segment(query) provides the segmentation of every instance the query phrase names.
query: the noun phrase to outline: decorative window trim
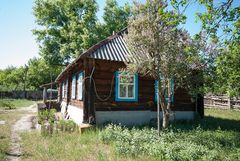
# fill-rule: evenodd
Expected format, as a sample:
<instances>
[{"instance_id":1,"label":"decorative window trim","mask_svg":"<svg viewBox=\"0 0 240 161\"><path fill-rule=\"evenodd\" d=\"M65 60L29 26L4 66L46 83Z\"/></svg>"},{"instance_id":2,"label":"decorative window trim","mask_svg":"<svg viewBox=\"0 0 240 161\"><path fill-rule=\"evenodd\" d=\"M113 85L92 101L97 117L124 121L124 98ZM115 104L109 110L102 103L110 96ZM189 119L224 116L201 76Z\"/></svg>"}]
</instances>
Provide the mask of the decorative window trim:
<instances>
[{"instance_id":1,"label":"decorative window trim","mask_svg":"<svg viewBox=\"0 0 240 161\"><path fill-rule=\"evenodd\" d=\"M65 82L63 80L62 85L62 99L65 98L65 88L64 90L65 86Z\"/></svg>"},{"instance_id":2,"label":"decorative window trim","mask_svg":"<svg viewBox=\"0 0 240 161\"><path fill-rule=\"evenodd\" d=\"M76 99L76 75L73 75L72 78L72 83L71 96L72 99Z\"/></svg>"},{"instance_id":3,"label":"decorative window trim","mask_svg":"<svg viewBox=\"0 0 240 161\"><path fill-rule=\"evenodd\" d=\"M133 82L134 88L134 96L130 98L128 97L120 97L120 84L119 80L120 82L119 75L120 77L120 72L118 71L116 71L116 77L115 88L116 86L115 91L115 101L120 102L137 102L138 100L138 74L134 74L134 82L133 80L134 84Z\"/></svg>"},{"instance_id":4,"label":"decorative window trim","mask_svg":"<svg viewBox=\"0 0 240 161\"><path fill-rule=\"evenodd\" d=\"M83 85L84 73L82 72L81 71L78 75L78 80L77 78L78 84L78 89L77 87L78 92L77 99L79 100L83 100ZM81 80L79 79L82 78ZM81 91L80 90L81 88ZM80 94L81 93L81 96Z\"/></svg>"},{"instance_id":5,"label":"decorative window trim","mask_svg":"<svg viewBox=\"0 0 240 161\"><path fill-rule=\"evenodd\" d=\"M155 101L156 103L157 101L157 95L158 89L157 91L158 86L158 82L159 81L155 80L154 87L155 93L154 91L155 95L155 99L154 97ZM171 98L171 102L174 102L174 89L172 89L174 86L174 79L171 79L171 89L173 93L172 97ZM168 101L168 96L166 99L167 103Z\"/></svg>"},{"instance_id":6,"label":"decorative window trim","mask_svg":"<svg viewBox=\"0 0 240 161\"><path fill-rule=\"evenodd\" d=\"M68 80L67 79L63 81L62 84L62 97L63 99L67 98L67 92L68 84L67 86Z\"/></svg>"}]
</instances>

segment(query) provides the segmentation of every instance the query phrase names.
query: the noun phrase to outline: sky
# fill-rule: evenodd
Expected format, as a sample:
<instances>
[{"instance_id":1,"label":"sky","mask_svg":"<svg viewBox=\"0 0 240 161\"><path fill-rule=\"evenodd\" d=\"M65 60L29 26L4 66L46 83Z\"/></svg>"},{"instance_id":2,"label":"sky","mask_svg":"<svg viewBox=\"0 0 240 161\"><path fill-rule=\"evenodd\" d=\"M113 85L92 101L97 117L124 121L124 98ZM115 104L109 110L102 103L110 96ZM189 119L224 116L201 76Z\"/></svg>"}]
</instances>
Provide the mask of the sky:
<instances>
[{"instance_id":1,"label":"sky","mask_svg":"<svg viewBox=\"0 0 240 161\"><path fill-rule=\"evenodd\" d=\"M38 46L32 33L32 30L36 28L35 20L33 14L32 8L35 0L0 0L0 69L3 69L9 66L15 66L19 67L27 63L29 59L35 57L39 57L38 52L39 51ZM199 6L194 5L185 12L188 18L185 27L190 33L192 35L196 33L200 30L200 24L195 22L195 14L194 16L195 11L201 11L204 9ZM99 8L97 15L100 21L103 14L103 9L105 4L105 0L97 0ZM129 0L117 0L120 6L124 4Z\"/></svg>"}]
</instances>

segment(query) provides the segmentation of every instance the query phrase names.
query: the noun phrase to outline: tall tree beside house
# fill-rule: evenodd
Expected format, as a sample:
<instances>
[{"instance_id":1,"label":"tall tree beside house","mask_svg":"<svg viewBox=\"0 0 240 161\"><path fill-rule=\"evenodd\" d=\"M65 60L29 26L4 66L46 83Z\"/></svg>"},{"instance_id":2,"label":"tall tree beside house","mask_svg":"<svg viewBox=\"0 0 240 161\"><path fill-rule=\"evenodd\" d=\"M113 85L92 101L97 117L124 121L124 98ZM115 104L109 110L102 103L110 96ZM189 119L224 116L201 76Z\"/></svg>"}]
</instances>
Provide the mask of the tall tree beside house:
<instances>
[{"instance_id":1,"label":"tall tree beside house","mask_svg":"<svg viewBox=\"0 0 240 161\"><path fill-rule=\"evenodd\" d=\"M106 37L111 35L113 31L119 31L127 26L127 20L131 13L130 9L130 5L126 4L122 7L117 4L116 0L107 0L106 5L104 9L103 22L97 21L96 13L98 8L97 4L95 0L73 0L69 1L61 0L35 0L35 4L33 8L34 14L36 19L36 23L40 26L38 29L34 29L33 32L36 36L40 47L40 55L49 63L53 65L65 65L69 63L73 59L80 55L84 51L93 45L100 41Z\"/></svg>"},{"instance_id":2,"label":"tall tree beside house","mask_svg":"<svg viewBox=\"0 0 240 161\"><path fill-rule=\"evenodd\" d=\"M128 71L137 72L143 75L148 75L154 78L158 83L157 89L158 97L158 128L160 131L160 121L159 117L161 108L163 116L163 128L168 127L172 102L172 96L176 88L183 85L186 79L190 78L189 76L192 66L188 61L190 62L194 56L190 50L192 42L187 32L179 28L179 25L183 23L185 19L184 16L173 11L168 11L167 5L164 1L154 0L147 0L145 4L135 3L133 17L129 20L128 31L128 35L126 36L127 42L131 51L138 51L136 52L132 52L130 59L135 60L131 62L126 62ZM174 80L175 87L172 85Z\"/></svg>"},{"instance_id":3,"label":"tall tree beside house","mask_svg":"<svg viewBox=\"0 0 240 161\"><path fill-rule=\"evenodd\" d=\"M104 37L106 37L110 35L114 32L117 32L127 27L128 18L132 15L131 6L127 3L123 6L119 6L116 0L106 0L106 5L104 8L104 13L103 18L104 22L103 26L105 34Z\"/></svg>"},{"instance_id":4,"label":"tall tree beside house","mask_svg":"<svg viewBox=\"0 0 240 161\"><path fill-rule=\"evenodd\" d=\"M33 30L34 35L36 35L39 43L40 49L40 55L47 61L52 64L57 64L61 65L69 63L72 59L76 57L99 40L95 29L96 21L97 4L95 0L73 0L69 1L63 0L35 0L35 4L33 8L35 19L36 17L36 22L40 27L37 29Z\"/></svg>"}]
</instances>

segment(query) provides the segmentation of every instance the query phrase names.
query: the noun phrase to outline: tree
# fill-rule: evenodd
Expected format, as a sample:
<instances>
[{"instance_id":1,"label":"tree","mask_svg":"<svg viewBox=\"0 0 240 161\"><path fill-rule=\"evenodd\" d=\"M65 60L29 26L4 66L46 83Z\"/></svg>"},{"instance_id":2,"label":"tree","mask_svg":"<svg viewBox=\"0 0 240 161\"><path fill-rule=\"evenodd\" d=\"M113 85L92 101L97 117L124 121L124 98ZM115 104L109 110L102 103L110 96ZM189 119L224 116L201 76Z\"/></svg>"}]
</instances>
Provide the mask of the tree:
<instances>
[{"instance_id":1,"label":"tree","mask_svg":"<svg viewBox=\"0 0 240 161\"><path fill-rule=\"evenodd\" d=\"M194 54L188 49L191 48L191 41L189 34L185 31L179 28L179 25L184 22L185 18L184 16L176 12L167 10L167 5L164 1L154 0L147 0L145 4L135 3L134 10L134 16L129 21L128 28L127 43L130 48L132 54L129 58L136 61L126 62L128 71L137 72L143 75L149 75L159 82L157 90L158 98L158 130L160 130L160 121L159 117L160 113L160 108L161 106L163 117L163 128L168 127L171 108L171 98L175 89L180 86L182 86L191 73L193 65L189 63L193 58ZM175 87L171 86L171 81L174 80Z\"/></svg>"},{"instance_id":2,"label":"tree","mask_svg":"<svg viewBox=\"0 0 240 161\"><path fill-rule=\"evenodd\" d=\"M240 8L238 1L239 0L225 0L220 2L211 0L199 0L197 1L201 6L205 7L205 11L201 13L200 11L196 13L202 24L202 31L206 31L212 39L213 41L222 43L223 41L227 44L233 40L238 39L240 38L240 18L239 20L240 14Z\"/></svg>"},{"instance_id":3,"label":"tree","mask_svg":"<svg viewBox=\"0 0 240 161\"><path fill-rule=\"evenodd\" d=\"M51 64L65 65L71 61L73 57L74 58L81 54L85 50L94 44L99 40L96 34L95 28L97 17L96 19L97 5L95 0L73 0L69 1L61 0L35 0L35 4L33 8L35 19L36 17L36 22L41 28L33 30L34 35L36 35L39 43L40 49L40 55L47 61Z\"/></svg>"},{"instance_id":4,"label":"tree","mask_svg":"<svg viewBox=\"0 0 240 161\"><path fill-rule=\"evenodd\" d=\"M205 11L200 13L199 11L197 14L197 18L202 22L202 28L201 33L205 32L210 39L204 40L209 43L212 42L216 43L216 50L219 52L212 57L208 63L208 66L212 66L205 75L206 86L210 89L208 92L227 94L231 97L239 95L240 84L236 83L239 81L238 63L238 57L239 53L237 52L239 48L240 30L240 7L238 4L238 0L225 0L220 2L216 1L207 1L199 0L195 2L198 2L201 6L205 7Z\"/></svg>"},{"instance_id":5,"label":"tree","mask_svg":"<svg viewBox=\"0 0 240 161\"><path fill-rule=\"evenodd\" d=\"M62 68L63 67L55 66L47 64L45 60L41 58L33 58L28 61L28 88L31 89L35 90L40 88L40 85L52 82L54 82L59 73L61 72Z\"/></svg>"},{"instance_id":6,"label":"tree","mask_svg":"<svg viewBox=\"0 0 240 161\"><path fill-rule=\"evenodd\" d=\"M24 67L20 67L18 68L10 66L10 67L7 68L3 70L1 70L0 74L0 78L1 84L0 82L1 90L2 91L7 91L20 90L18 89L24 90L24 85L26 81L26 69Z\"/></svg>"},{"instance_id":7,"label":"tree","mask_svg":"<svg viewBox=\"0 0 240 161\"><path fill-rule=\"evenodd\" d=\"M229 44L227 49L223 49L218 57L217 56L216 63L216 70L219 77L219 79L218 83L220 87L220 89L218 90L225 91L230 97L237 96L237 98L240 94L240 44L239 46L240 42L238 41L236 41Z\"/></svg>"},{"instance_id":8,"label":"tree","mask_svg":"<svg viewBox=\"0 0 240 161\"><path fill-rule=\"evenodd\" d=\"M103 17L104 23L103 27L105 30L105 37L110 35L114 32L120 31L121 30L127 27L127 23L128 19L131 15L132 14L131 10L131 6L127 3L123 6L119 6L116 0L106 0L106 5L104 8L104 13Z\"/></svg>"}]
</instances>

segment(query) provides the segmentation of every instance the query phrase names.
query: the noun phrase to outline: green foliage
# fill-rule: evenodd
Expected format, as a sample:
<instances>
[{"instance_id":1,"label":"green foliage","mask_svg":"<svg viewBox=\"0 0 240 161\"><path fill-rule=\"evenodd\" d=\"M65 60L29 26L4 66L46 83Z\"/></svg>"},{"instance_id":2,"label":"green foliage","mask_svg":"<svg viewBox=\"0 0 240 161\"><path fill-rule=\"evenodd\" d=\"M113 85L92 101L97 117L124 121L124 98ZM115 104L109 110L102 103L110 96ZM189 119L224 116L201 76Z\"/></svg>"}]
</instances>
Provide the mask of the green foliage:
<instances>
[{"instance_id":1,"label":"green foliage","mask_svg":"<svg viewBox=\"0 0 240 161\"><path fill-rule=\"evenodd\" d=\"M14 67L9 67L0 71L0 91L6 91L23 90L21 91L30 90L36 90L40 89L40 85L45 84L51 82L53 82L61 71L62 67L47 64L47 63L44 59L40 58L31 58L25 66L22 66L18 68Z\"/></svg>"},{"instance_id":2,"label":"green foliage","mask_svg":"<svg viewBox=\"0 0 240 161\"><path fill-rule=\"evenodd\" d=\"M73 132L78 130L78 126L74 121L70 120L61 120L58 122L57 123L58 128L62 131Z\"/></svg>"},{"instance_id":3,"label":"green foliage","mask_svg":"<svg viewBox=\"0 0 240 161\"><path fill-rule=\"evenodd\" d=\"M46 110L39 111L38 114L38 121L40 124L44 124L45 122L49 122L47 123L53 124L55 121L55 115L53 115L57 112L56 111L55 109L49 109L51 110L46 109Z\"/></svg>"},{"instance_id":4,"label":"green foliage","mask_svg":"<svg viewBox=\"0 0 240 161\"><path fill-rule=\"evenodd\" d=\"M95 0L85 0L81 1L77 0L68 1L62 0L36 0L33 8L36 19L36 23L42 27L41 29L37 29L32 32L36 35L40 46L40 55L51 64L62 64L67 63L73 58L77 56L92 45L98 41L95 30L96 20L97 5Z\"/></svg>"},{"instance_id":5,"label":"green foliage","mask_svg":"<svg viewBox=\"0 0 240 161\"><path fill-rule=\"evenodd\" d=\"M12 104L10 100L9 100L3 99L5 100L0 100L0 108L3 107L6 109L14 109L17 108L13 105L15 104Z\"/></svg>"},{"instance_id":6,"label":"green foliage","mask_svg":"<svg viewBox=\"0 0 240 161\"><path fill-rule=\"evenodd\" d=\"M218 90L220 91L224 91L230 96L239 96L240 94L240 65L239 67L240 61L240 48L239 41L236 41L236 42L229 44L228 48L224 50L222 50L220 54L217 58L216 61L216 71L219 78L217 82L219 86Z\"/></svg>"},{"instance_id":7,"label":"green foliage","mask_svg":"<svg viewBox=\"0 0 240 161\"><path fill-rule=\"evenodd\" d=\"M127 2L124 6L120 6L118 5L116 0L106 0L106 5L104 8L104 13L103 18L104 22L103 29L104 27L105 36L109 36L110 35L114 32L117 32L127 27L127 21L129 17L130 17L132 13L131 12L131 8L129 4Z\"/></svg>"},{"instance_id":8,"label":"green foliage","mask_svg":"<svg viewBox=\"0 0 240 161\"><path fill-rule=\"evenodd\" d=\"M26 80L27 68L23 67L16 68L11 66L3 70L0 70L0 91L5 91L20 90L18 89L23 90L24 86L26 82Z\"/></svg>"},{"instance_id":9,"label":"green foliage","mask_svg":"<svg viewBox=\"0 0 240 161\"><path fill-rule=\"evenodd\" d=\"M210 36L212 41L215 42L224 41L228 44L230 40L235 40L239 39L240 33L239 16L240 18L240 9L239 5L236 5L239 3L238 0L225 0L220 2L214 1L210 1L198 0L197 2L203 7L205 8L205 11L200 13L201 12L196 13L197 18L201 21L202 25L202 31L206 31ZM223 33L221 35L223 36L219 36L219 32Z\"/></svg>"},{"instance_id":10,"label":"green foliage","mask_svg":"<svg viewBox=\"0 0 240 161\"><path fill-rule=\"evenodd\" d=\"M191 127L191 125L184 122L179 126L189 126L190 129L186 130L178 128L171 127L166 130L160 132L160 136L157 135L157 131L153 128L145 128L141 129L137 128L131 128L131 129L118 125L109 125L100 133L100 137L103 142L109 144L113 144L117 153L123 155L129 155L134 157L139 156L150 156L158 160L210 160L239 159L239 154L236 155L240 148L240 146L237 142L240 140L236 138L236 132L226 132L219 129L213 132L209 130L205 130L201 125L196 125L195 127ZM230 156L227 156L221 154L224 152Z\"/></svg>"},{"instance_id":11,"label":"green foliage","mask_svg":"<svg viewBox=\"0 0 240 161\"><path fill-rule=\"evenodd\" d=\"M35 103L34 102L34 101L23 99L0 99L0 108L2 107L6 107L10 109L22 107L27 107Z\"/></svg>"},{"instance_id":12,"label":"green foliage","mask_svg":"<svg viewBox=\"0 0 240 161\"><path fill-rule=\"evenodd\" d=\"M60 0L35 0L35 4L33 9L37 24L42 27L38 29L33 30L34 35L36 35L39 43L40 49L40 54L48 63L58 65L68 64L72 59L77 57L84 51L104 38L111 35L113 31L118 31L127 26L127 20L130 15L130 7L127 3L124 7L119 7L116 0L108 0L104 9L105 10L103 18L104 22L97 21L96 13L98 8L95 0L81 0L83 1L75 0L70 1Z\"/></svg>"},{"instance_id":13,"label":"green foliage","mask_svg":"<svg viewBox=\"0 0 240 161\"><path fill-rule=\"evenodd\" d=\"M190 91L196 89L196 83L200 84L201 78L200 80L201 75L196 74L194 79L191 79L193 74L193 70L198 70L200 65L200 57L198 51L193 47L196 47L188 32L179 27L184 23L185 23L186 17L178 12L176 8L169 10L169 2L161 0L147 0L146 3L135 3L133 13L133 15L128 22L128 34L126 37L127 43L132 53L129 57L130 62L126 62L127 66L127 70L134 73L135 72L152 77L153 78L158 81L158 87L157 91L159 100L158 103L163 112L163 127L168 127L169 116L172 100L165 98L172 98L173 91L179 87L186 88ZM171 84L169 80L174 80L175 88L171 91ZM165 91L169 91L167 96L164 95ZM173 4L177 6L184 4ZM195 80L195 84L190 80Z\"/></svg>"},{"instance_id":14,"label":"green foliage","mask_svg":"<svg viewBox=\"0 0 240 161\"><path fill-rule=\"evenodd\" d=\"M50 82L54 82L59 73L61 72L62 68L62 67L51 65L47 64L47 63L44 59L40 58L33 58L28 61L28 73L27 77L28 85L28 89L39 89L40 87L40 85L45 84Z\"/></svg>"}]
</instances>

